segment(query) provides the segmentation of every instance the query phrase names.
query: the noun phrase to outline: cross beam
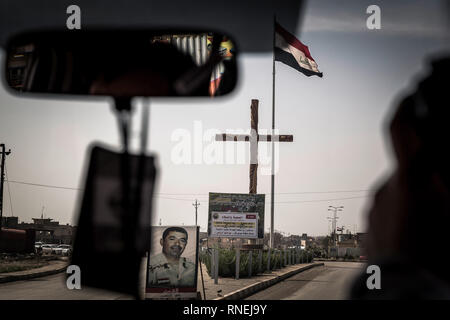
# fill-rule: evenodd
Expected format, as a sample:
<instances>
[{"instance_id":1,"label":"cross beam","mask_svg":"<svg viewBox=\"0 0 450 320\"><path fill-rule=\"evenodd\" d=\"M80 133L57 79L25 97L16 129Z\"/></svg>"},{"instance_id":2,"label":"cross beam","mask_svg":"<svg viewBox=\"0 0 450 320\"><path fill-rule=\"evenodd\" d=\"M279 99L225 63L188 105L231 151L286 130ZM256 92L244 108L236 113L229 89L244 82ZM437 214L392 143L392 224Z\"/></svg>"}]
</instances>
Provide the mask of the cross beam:
<instances>
[{"instance_id":1,"label":"cross beam","mask_svg":"<svg viewBox=\"0 0 450 320\"><path fill-rule=\"evenodd\" d=\"M258 108L259 100L255 99L252 99L251 104L251 131L250 135L241 135L227 134L225 133L216 135L215 140L218 141L245 142L250 142L250 165L249 176L250 180L249 191L250 194L257 194L257 179L258 157L258 142L293 142L293 135L258 135Z\"/></svg>"},{"instance_id":2,"label":"cross beam","mask_svg":"<svg viewBox=\"0 0 450 320\"><path fill-rule=\"evenodd\" d=\"M293 142L293 135L258 135L257 137L257 141L267 142L271 142L273 136L273 141L276 142ZM239 142L243 141L247 142L251 140L251 135L245 135L223 134L216 134L216 141L230 141Z\"/></svg>"}]
</instances>

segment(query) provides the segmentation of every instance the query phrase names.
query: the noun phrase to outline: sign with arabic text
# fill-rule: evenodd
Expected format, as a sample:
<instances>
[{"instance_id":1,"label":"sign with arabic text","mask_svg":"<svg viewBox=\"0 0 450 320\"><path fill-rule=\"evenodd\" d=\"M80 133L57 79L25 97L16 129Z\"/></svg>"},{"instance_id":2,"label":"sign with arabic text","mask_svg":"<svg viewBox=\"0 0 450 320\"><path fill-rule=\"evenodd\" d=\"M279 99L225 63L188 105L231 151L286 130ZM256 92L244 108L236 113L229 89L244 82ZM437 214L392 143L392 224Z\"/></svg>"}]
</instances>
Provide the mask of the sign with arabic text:
<instances>
[{"instance_id":1,"label":"sign with arabic text","mask_svg":"<svg viewBox=\"0 0 450 320\"><path fill-rule=\"evenodd\" d=\"M251 194L209 193L208 228L208 236L212 238L235 238L252 239L263 238L264 234L264 219L265 195Z\"/></svg>"}]
</instances>

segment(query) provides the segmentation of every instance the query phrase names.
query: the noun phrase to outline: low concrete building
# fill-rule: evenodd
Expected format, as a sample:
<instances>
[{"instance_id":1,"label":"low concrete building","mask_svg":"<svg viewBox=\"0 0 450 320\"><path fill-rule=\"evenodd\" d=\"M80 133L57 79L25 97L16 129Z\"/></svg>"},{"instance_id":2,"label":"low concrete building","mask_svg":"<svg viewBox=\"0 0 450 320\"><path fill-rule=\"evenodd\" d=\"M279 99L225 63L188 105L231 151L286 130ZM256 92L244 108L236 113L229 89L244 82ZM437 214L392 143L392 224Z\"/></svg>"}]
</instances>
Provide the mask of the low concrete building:
<instances>
[{"instance_id":1,"label":"low concrete building","mask_svg":"<svg viewBox=\"0 0 450 320\"><path fill-rule=\"evenodd\" d=\"M76 227L72 226L68 224L62 226L58 221L54 221L50 218L33 218L33 223L25 223L23 222L19 223L18 217L2 217L2 226L10 228L18 229L23 230L35 230L36 234L36 241L40 241L45 243L68 244L72 245L76 231Z\"/></svg>"},{"instance_id":2,"label":"low concrete building","mask_svg":"<svg viewBox=\"0 0 450 320\"><path fill-rule=\"evenodd\" d=\"M347 234L341 234L337 235L338 239L336 246L331 247L329 253L330 257L353 257L358 258L361 256L365 255L365 245L364 241L366 233L361 233L353 234L349 233Z\"/></svg>"}]
</instances>

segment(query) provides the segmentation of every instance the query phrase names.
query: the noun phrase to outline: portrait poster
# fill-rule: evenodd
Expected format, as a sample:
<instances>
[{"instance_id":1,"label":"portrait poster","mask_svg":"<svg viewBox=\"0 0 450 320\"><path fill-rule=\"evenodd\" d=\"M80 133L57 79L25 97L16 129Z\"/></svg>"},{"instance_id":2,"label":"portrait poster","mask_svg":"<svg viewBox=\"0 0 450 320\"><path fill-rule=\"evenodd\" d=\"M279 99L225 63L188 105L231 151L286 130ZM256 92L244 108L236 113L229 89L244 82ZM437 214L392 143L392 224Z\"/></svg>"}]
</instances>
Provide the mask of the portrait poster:
<instances>
[{"instance_id":1,"label":"portrait poster","mask_svg":"<svg viewBox=\"0 0 450 320\"><path fill-rule=\"evenodd\" d=\"M215 238L225 238L262 239L264 236L264 220L265 198L265 194L244 194L222 193L209 193L208 222L208 237Z\"/></svg>"},{"instance_id":2,"label":"portrait poster","mask_svg":"<svg viewBox=\"0 0 450 320\"><path fill-rule=\"evenodd\" d=\"M179 300L190 299L195 299L197 295L198 255L198 226L153 226L151 234L150 254L148 258L145 297L147 299Z\"/></svg>"}]
</instances>

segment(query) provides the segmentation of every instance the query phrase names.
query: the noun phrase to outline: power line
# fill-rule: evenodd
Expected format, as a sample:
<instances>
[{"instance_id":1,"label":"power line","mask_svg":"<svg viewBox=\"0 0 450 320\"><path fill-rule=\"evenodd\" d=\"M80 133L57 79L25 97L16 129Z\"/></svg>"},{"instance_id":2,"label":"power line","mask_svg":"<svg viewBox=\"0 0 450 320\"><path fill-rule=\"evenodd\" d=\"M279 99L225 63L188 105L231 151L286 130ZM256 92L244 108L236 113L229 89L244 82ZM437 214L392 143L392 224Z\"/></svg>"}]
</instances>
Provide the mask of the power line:
<instances>
[{"instance_id":1,"label":"power line","mask_svg":"<svg viewBox=\"0 0 450 320\"><path fill-rule=\"evenodd\" d=\"M291 192L286 192L274 193L278 195L284 194L288 195L289 194L321 194L334 193L350 193L367 192L372 190L366 189L361 189L359 190L342 190L322 191L311 191ZM208 196L207 194L201 193L159 193L157 194L163 195L167 195L192 196Z\"/></svg>"},{"instance_id":2,"label":"power line","mask_svg":"<svg viewBox=\"0 0 450 320\"><path fill-rule=\"evenodd\" d=\"M161 196L157 196L161 199L174 200L182 201L186 201L190 202L193 200L189 199L175 198ZM205 202L208 200L204 200L202 201L198 201L201 202Z\"/></svg>"},{"instance_id":3,"label":"power line","mask_svg":"<svg viewBox=\"0 0 450 320\"><path fill-rule=\"evenodd\" d=\"M319 202L324 202L331 201L346 200L359 199L368 197L370 195L363 195L365 196L349 197L343 198L323 199L308 200L292 201L280 201L274 202L278 204L295 203L300 203ZM172 200L187 201L192 201L189 199L174 198L166 197L159 197L162 199ZM202 203L203 202L207 202L207 200L203 200L198 202ZM268 202L266 201L266 203L270 203Z\"/></svg>"},{"instance_id":4,"label":"power line","mask_svg":"<svg viewBox=\"0 0 450 320\"><path fill-rule=\"evenodd\" d=\"M275 193L279 195L282 194L317 194L340 193L350 193L367 192L371 190L367 189L362 189L360 190L343 190L321 191L314 191L292 192L287 192ZM45 184L41 184L28 182L12 180L6 180L9 182L19 184L35 186L42 187L62 189L71 190L83 190L82 188L78 188L70 187L60 186ZM174 196L201 196L208 197L208 194L200 193L158 193L155 195L169 196L173 195Z\"/></svg>"},{"instance_id":5,"label":"power line","mask_svg":"<svg viewBox=\"0 0 450 320\"><path fill-rule=\"evenodd\" d=\"M35 186L42 187L59 189L72 190L77 190L75 191L84 190L80 188L67 187L52 185L43 184L39 184L35 183L18 181L12 180L6 180L9 182L18 184Z\"/></svg>"},{"instance_id":6,"label":"power line","mask_svg":"<svg viewBox=\"0 0 450 320\"><path fill-rule=\"evenodd\" d=\"M280 201L274 202L279 204L296 203L322 202L340 200L347 200L358 199L368 197L368 194L363 196L350 197L340 198L326 199L304 200L284 201ZM12 183L42 187L59 189L68 190L73 190L77 191L84 190L81 188L77 188L60 186L19 181L6 179L6 181ZM369 191L371 190L340 190L338 191L315 191L303 192L281 193L278 194L315 194L338 193L365 192ZM174 197L166 197L166 195L182 196L197 195L195 194L169 193L158 193L154 195L162 199L182 201L193 201L190 199L186 199ZM196 194L207 197L209 195L201 194ZM198 202L207 202L206 198L205 200L201 200Z\"/></svg>"},{"instance_id":7,"label":"power line","mask_svg":"<svg viewBox=\"0 0 450 320\"><path fill-rule=\"evenodd\" d=\"M366 189L363 190L344 190L326 191L314 191L296 192L291 192L275 193L278 194L317 194L340 193L350 193L367 192L372 190Z\"/></svg>"},{"instance_id":8,"label":"power line","mask_svg":"<svg viewBox=\"0 0 450 320\"><path fill-rule=\"evenodd\" d=\"M343 198L325 199L307 200L295 201L277 202L274 203L298 203L317 202L322 202L331 201L344 200L348 200L364 198L368 197L370 195L366 195L362 196L352 197Z\"/></svg>"}]
</instances>

